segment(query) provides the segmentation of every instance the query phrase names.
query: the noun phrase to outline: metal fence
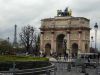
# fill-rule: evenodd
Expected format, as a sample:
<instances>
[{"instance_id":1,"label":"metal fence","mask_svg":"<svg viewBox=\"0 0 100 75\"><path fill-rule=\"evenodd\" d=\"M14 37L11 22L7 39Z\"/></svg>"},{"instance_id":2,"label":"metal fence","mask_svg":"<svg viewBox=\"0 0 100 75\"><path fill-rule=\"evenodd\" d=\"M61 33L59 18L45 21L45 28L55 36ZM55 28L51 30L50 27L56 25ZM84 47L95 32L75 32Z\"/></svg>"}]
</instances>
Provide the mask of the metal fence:
<instances>
[{"instance_id":1,"label":"metal fence","mask_svg":"<svg viewBox=\"0 0 100 75\"><path fill-rule=\"evenodd\" d=\"M52 65L45 67L32 69L27 69L19 70L17 69L9 71L0 71L0 75L25 75L23 74L28 75L32 75L30 74L35 75L37 74L35 73L42 73L48 75L56 75L55 71L56 69L56 68L52 63ZM52 73L52 74L49 73L53 72Z\"/></svg>"}]
</instances>

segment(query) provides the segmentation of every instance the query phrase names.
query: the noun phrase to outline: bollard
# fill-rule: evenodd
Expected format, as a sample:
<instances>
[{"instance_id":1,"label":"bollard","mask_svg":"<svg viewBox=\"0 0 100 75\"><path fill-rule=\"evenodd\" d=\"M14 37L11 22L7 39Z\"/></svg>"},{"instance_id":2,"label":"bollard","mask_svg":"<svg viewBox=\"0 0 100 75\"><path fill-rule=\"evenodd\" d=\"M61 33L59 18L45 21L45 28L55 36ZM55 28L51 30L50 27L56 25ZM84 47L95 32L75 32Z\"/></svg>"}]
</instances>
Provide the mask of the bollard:
<instances>
[{"instance_id":1,"label":"bollard","mask_svg":"<svg viewBox=\"0 0 100 75\"><path fill-rule=\"evenodd\" d=\"M13 62L13 75L15 75L15 66L16 66L15 62Z\"/></svg>"},{"instance_id":2,"label":"bollard","mask_svg":"<svg viewBox=\"0 0 100 75\"><path fill-rule=\"evenodd\" d=\"M55 67L54 71L54 75L56 75L57 67Z\"/></svg>"},{"instance_id":3,"label":"bollard","mask_svg":"<svg viewBox=\"0 0 100 75\"><path fill-rule=\"evenodd\" d=\"M54 75L56 75L56 71L54 71Z\"/></svg>"},{"instance_id":4,"label":"bollard","mask_svg":"<svg viewBox=\"0 0 100 75\"><path fill-rule=\"evenodd\" d=\"M85 65L83 63L82 67L82 71L80 72L85 73L86 73Z\"/></svg>"},{"instance_id":5,"label":"bollard","mask_svg":"<svg viewBox=\"0 0 100 75\"><path fill-rule=\"evenodd\" d=\"M85 75L89 75L89 73L85 73Z\"/></svg>"},{"instance_id":6,"label":"bollard","mask_svg":"<svg viewBox=\"0 0 100 75\"><path fill-rule=\"evenodd\" d=\"M70 73L71 69L71 63L68 63L67 69Z\"/></svg>"},{"instance_id":7,"label":"bollard","mask_svg":"<svg viewBox=\"0 0 100 75\"><path fill-rule=\"evenodd\" d=\"M50 75L50 71L48 69L46 72L46 75Z\"/></svg>"}]
</instances>

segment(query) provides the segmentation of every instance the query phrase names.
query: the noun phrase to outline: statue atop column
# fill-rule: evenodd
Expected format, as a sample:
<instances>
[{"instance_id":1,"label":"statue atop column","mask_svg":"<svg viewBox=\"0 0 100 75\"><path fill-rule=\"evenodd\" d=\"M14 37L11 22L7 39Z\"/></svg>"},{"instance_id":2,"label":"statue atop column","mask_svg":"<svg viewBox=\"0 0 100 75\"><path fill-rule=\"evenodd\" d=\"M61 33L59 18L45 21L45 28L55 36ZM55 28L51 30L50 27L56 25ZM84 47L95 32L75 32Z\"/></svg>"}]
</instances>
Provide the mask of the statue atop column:
<instances>
[{"instance_id":1,"label":"statue atop column","mask_svg":"<svg viewBox=\"0 0 100 75\"><path fill-rule=\"evenodd\" d=\"M65 9L63 13L62 10L57 10L57 16L71 16L72 15L72 11L67 9L69 8L68 7L66 8Z\"/></svg>"}]
</instances>

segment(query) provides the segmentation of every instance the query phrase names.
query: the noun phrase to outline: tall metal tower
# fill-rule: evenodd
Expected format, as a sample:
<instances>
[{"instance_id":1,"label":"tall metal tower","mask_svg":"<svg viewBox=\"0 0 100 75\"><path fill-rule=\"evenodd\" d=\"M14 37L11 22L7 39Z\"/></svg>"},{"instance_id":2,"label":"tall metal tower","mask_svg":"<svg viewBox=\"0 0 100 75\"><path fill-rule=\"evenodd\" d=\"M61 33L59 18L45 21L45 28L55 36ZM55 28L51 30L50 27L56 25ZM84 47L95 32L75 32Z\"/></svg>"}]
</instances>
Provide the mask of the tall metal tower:
<instances>
[{"instance_id":1,"label":"tall metal tower","mask_svg":"<svg viewBox=\"0 0 100 75\"><path fill-rule=\"evenodd\" d=\"M16 48L17 48L17 25L15 23L14 29L15 27L14 32L14 36L13 47Z\"/></svg>"}]
</instances>

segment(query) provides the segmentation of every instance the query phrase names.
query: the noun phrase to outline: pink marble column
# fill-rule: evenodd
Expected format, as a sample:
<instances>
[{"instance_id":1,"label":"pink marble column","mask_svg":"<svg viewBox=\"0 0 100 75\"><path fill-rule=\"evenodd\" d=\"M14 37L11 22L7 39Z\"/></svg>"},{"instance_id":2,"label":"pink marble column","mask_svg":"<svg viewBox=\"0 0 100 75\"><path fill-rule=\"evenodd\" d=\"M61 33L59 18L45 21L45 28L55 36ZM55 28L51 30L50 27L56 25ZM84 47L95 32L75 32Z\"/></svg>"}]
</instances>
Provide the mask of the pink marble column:
<instances>
[{"instance_id":1,"label":"pink marble column","mask_svg":"<svg viewBox=\"0 0 100 75\"><path fill-rule=\"evenodd\" d=\"M78 43L79 50L82 51L81 48L81 37L82 31L80 30L79 29L78 34L79 34Z\"/></svg>"},{"instance_id":2,"label":"pink marble column","mask_svg":"<svg viewBox=\"0 0 100 75\"><path fill-rule=\"evenodd\" d=\"M67 45L68 57L69 60L67 61L70 61L71 54L70 43L70 31L68 29L67 34Z\"/></svg>"},{"instance_id":3,"label":"pink marble column","mask_svg":"<svg viewBox=\"0 0 100 75\"><path fill-rule=\"evenodd\" d=\"M67 31L67 49L70 49L70 31Z\"/></svg>"},{"instance_id":4,"label":"pink marble column","mask_svg":"<svg viewBox=\"0 0 100 75\"><path fill-rule=\"evenodd\" d=\"M44 32L41 32L40 37L40 50L43 50L43 44L44 36Z\"/></svg>"},{"instance_id":5,"label":"pink marble column","mask_svg":"<svg viewBox=\"0 0 100 75\"><path fill-rule=\"evenodd\" d=\"M53 53L54 51L54 32L52 30L51 35L51 49Z\"/></svg>"}]
</instances>

